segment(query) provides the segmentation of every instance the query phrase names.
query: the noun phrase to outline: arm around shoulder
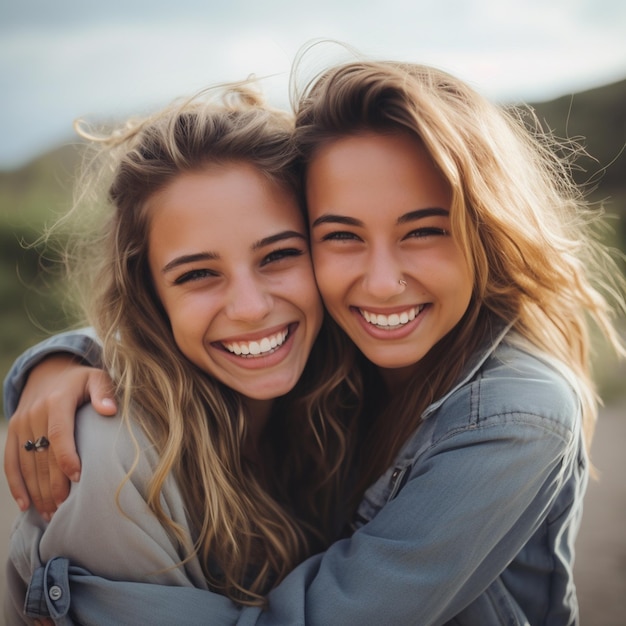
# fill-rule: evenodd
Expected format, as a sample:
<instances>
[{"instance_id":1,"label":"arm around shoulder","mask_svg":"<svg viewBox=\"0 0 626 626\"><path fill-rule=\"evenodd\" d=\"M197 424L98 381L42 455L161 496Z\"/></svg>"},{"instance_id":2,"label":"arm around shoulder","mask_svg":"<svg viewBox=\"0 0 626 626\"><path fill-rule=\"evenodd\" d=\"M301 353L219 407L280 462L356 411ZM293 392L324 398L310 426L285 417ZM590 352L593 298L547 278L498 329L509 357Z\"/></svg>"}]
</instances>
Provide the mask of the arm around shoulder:
<instances>
[{"instance_id":1,"label":"arm around shoulder","mask_svg":"<svg viewBox=\"0 0 626 626\"><path fill-rule=\"evenodd\" d=\"M101 366L101 349L100 344L92 329L86 328L58 334L43 341L30 348L17 358L4 380L4 414L8 418L14 413L18 404L19 398L31 370L49 355L57 353L64 353L76 356L86 364L96 367Z\"/></svg>"}]
</instances>

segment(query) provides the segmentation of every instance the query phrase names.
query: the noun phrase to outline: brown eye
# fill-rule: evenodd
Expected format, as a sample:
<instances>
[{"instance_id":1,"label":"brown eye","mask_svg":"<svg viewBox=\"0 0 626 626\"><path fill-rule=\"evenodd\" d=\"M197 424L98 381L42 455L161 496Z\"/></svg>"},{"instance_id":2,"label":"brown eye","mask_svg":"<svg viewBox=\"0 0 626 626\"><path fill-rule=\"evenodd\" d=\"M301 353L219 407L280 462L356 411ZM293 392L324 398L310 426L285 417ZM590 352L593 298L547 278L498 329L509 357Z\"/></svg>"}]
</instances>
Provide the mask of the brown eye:
<instances>
[{"instance_id":1,"label":"brown eye","mask_svg":"<svg viewBox=\"0 0 626 626\"><path fill-rule=\"evenodd\" d=\"M216 276L215 272L205 269L195 269L181 275L174 280L174 285L179 285L184 284L188 282L200 280L212 276Z\"/></svg>"},{"instance_id":2,"label":"brown eye","mask_svg":"<svg viewBox=\"0 0 626 626\"><path fill-rule=\"evenodd\" d=\"M322 241L328 241L355 240L359 238L353 233L346 231L336 231L327 234L322 237Z\"/></svg>"},{"instance_id":3,"label":"brown eye","mask_svg":"<svg viewBox=\"0 0 626 626\"><path fill-rule=\"evenodd\" d=\"M266 265L269 263L276 262L289 257L298 257L304 254L306 252L304 250L297 248L284 248L275 250L270 253L263 259L262 266Z\"/></svg>"},{"instance_id":4,"label":"brown eye","mask_svg":"<svg viewBox=\"0 0 626 626\"><path fill-rule=\"evenodd\" d=\"M424 227L412 231L408 234L406 238L424 238L432 236L445 236L449 235L449 231L445 229L436 227Z\"/></svg>"}]
</instances>

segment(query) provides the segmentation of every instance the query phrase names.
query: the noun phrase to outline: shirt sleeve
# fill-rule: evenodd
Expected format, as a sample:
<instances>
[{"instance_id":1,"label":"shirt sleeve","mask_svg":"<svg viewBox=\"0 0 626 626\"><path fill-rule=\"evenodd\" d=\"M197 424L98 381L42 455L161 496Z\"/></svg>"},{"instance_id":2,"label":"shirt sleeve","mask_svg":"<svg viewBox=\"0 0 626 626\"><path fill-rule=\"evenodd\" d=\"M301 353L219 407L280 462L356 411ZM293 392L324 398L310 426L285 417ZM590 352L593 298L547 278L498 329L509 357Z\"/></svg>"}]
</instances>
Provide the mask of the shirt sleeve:
<instances>
[{"instance_id":1,"label":"shirt sleeve","mask_svg":"<svg viewBox=\"0 0 626 626\"><path fill-rule=\"evenodd\" d=\"M96 367L101 366L101 347L93 329L89 328L82 329L58 334L43 341L30 348L17 358L5 378L3 391L4 405L4 415L9 419L17 407L21 393L31 370L46 357L55 353L68 353L79 357L87 364Z\"/></svg>"},{"instance_id":2,"label":"shirt sleeve","mask_svg":"<svg viewBox=\"0 0 626 626\"><path fill-rule=\"evenodd\" d=\"M6 612L16 613L16 607L25 607L30 617L51 616L55 619L71 618L74 604L69 585L74 574L83 582L89 582L88 593L93 618L85 621L76 617L77 623L119 623L115 617L124 594L109 604L97 604L107 584L98 585L85 580L84 572L94 572L104 580L148 583L146 588L157 591L163 586L176 589L190 587L207 590L207 584L197 557L189 555L193 539L181 493L172 477L168 477L161 491L161 502L165 515L188 533L189 541L185 545L163 526L147 505L147 494L158 456L137 427L131 436L126 423L120 418L101 417L89 404L84 406L76 426L77 445L84 461L80 482L73 484L69 495L47 525L32 507L18 518L10 538L8 574L12 591L6 602ZM147 605L141 604L136 608L145 613ZM83 588L79 585L75 595L78 599ZM149 623L139 618L135 623ZM168 623L180 623L174 619Z\"/></svg>"}]
</instances>

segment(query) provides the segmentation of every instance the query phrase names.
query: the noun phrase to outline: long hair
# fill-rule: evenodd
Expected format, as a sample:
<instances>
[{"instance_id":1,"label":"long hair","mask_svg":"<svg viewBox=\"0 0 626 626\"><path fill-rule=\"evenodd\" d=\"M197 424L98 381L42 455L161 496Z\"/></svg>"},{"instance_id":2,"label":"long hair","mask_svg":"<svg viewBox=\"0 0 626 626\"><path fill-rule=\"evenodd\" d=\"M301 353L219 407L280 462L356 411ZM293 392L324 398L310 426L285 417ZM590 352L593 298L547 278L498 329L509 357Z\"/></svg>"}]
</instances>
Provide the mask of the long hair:
<instances>
[{"instance_id":1,"label":"long hair","mask_svg":"<svg viewBox=\"0 0 626 626\"><path fill-rule=\"evenodd\" d=\"M246 410L242 397L190 363L177 348L167 316L155 292L148 265L149 213L144 209L148 199L183 172L197 171L212 163L246 162L296 196L297 179L293 165L293 117L265 106L258 92L242 84L209 91L107 134L80 131L96 147L97 158L89 162L81 190L108 187L107 201L100 204L99 221L91 216L79 242L81 250L72 249L74 268L86 282L82 307L103 342L104 366L114 375L122 411L139 423L160 456L146 499L153 512L190 555L198 553L209 586L241 603L262 604L264 594L306 556L326 546L332 538L346 446L346 427L339 418L351 412L339 387L349 365L338 351L333 333L324 325L300 382L275 408L268 425L266 484L262 484L255 470L241 452L246 434ZM165 480L173 473L182 492L195 535L188 539L163 510L160 496ZM80 191L74 213L85 205L90 194Z\"/></svg>"},{"instance_id":2,"label":"long hair","mask_svg":"<svg viewBox=\"0 0 626 626\"><path fill-rule=\"evenodd\" d=\"M473 277L473 293L467 312L457 326L425 356L419 374L407 384L402 397L389 399L390 405L374 422L364 456L368 460L360 476L363 487L383 471L418 424L425 408L452 387L473 351L497 327L507 323L537 350L556 359L572 375L582 402L584 432L589 446L597 415L597 399L589 368L589 321L593 320L620 354L625 351L613 323L614 311L608 297L617 296L613 305L623 308L623 283L616 263L591 230L592 213L581 190L573 183L570 173L574 152L540 130L529 111L503 109L487 101L463 82L438 69L414 64L357 60L337 66L318 75L297 95L296 134L306 180L306 164L315 158L317 149L339 138L368 131L405 133L422 142L452 191L451 214L452 233L464 253Z\"/></svg>"}]
</instances>

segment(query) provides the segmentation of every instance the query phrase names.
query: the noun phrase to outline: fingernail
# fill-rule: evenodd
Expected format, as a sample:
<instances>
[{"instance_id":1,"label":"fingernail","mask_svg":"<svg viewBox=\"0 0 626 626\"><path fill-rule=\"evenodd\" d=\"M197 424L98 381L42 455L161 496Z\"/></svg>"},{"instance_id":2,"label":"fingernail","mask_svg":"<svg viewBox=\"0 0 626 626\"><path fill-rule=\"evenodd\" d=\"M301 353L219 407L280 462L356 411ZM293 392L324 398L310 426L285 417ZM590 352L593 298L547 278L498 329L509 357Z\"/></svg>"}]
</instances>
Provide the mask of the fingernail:
<instances>
[{"instance_id":1,"label":"fingernail","mask_svg":"<svg viewBox=\"0 0 626 626\"><path fill-rule=\"evenodd\" d=\"M75 472L70 476L70 480L73 482L78 482L80 479L80 472Z\"/></svg>"},{"instance_id":2,"label":"fingernail","mask_svg":"<svg viewBox=\"0 0 626 626\"><path fill-rule=\"evenodd\" d=\"M16 501L19 508L22 512L26 511L28 507L27 503L22 499L20 498L19 497Z\"/></svg>"},{"instance_id":3,"label":"fingernail","mask_svg":"<svg viewBox=\"0 0 626 626\"><path fill-rule=\"evenodd\" d=\"M41 516L46 522L50 522L51 518L51 516L49 513L45 512L41 514Z\"/></svg>"},{"instance_id":4,"label":"fingernail","mask_svg":"<svg viewBox=\"0 0 626 626\"><path fill-rule=\"evenodd\" d=\"M108 408L115 408L115 403L113 399L109 398L103 398L102 401L103 406L107 407Z\"/></svg>"}]
</instances>

